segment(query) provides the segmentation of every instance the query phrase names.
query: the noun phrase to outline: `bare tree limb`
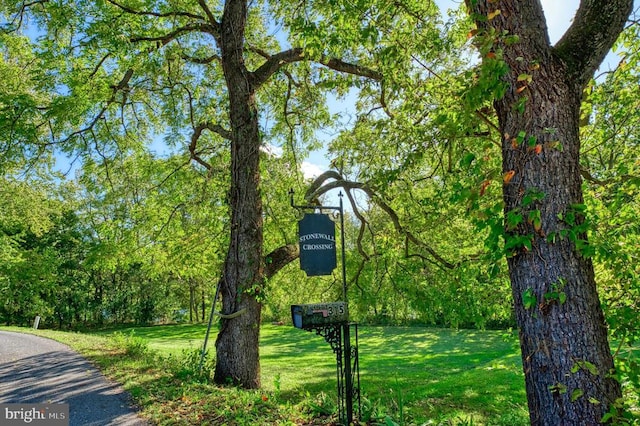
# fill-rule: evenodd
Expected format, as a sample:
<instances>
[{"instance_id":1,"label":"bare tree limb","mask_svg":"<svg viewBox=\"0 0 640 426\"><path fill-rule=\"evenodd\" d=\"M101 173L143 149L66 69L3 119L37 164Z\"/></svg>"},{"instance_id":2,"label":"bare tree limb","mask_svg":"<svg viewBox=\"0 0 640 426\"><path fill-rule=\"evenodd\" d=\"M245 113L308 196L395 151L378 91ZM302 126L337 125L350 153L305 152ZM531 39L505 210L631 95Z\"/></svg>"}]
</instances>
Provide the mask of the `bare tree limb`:
<instances>
[{"instance_id":1,"label":"bare tree limb","mask_svg":"<svg viewBox=\"0 0 640 426\"><path fill-rule=\"evenodd\" d=\"M366 228L369 226L369 222L366 219L360 212L358 208L354 198L350 191L345 191L348 198L353 209L354 214L358 219L360 223L360 227L356 241L356 244L358 251L364 259L366 261L370 260L370 256L366 252L362 244Z\"/></svg>"},{"instance_id":2,"label":"bare tree limb","mask_svg":"<svg viewBox=\"0 0 640 426\"><path fill-rule=\"evenodd\" d=\"M634 0L592 0L588 1L581 1L577 12L572 24L555 46L554 51L569 66L569 72L577 77L579 86L582 87L591 77L609 51L609 47L619 35L631 13L633 8Z\"/></svg>"},{"instance_id":3,"label":"bare tree limb","mask_svg":"<svg viewBox=\"0 0 640 426\"><path fill-rule=\"evenodd\" d=\"M200 157L200 152L197 151L197 144L204 130L209 130L221 136L226 139L231 139L231 133L220 125L204 122L195 127L191 137L191 141L189 147L191 159L204 166L210 173L213 169L212 165Z\"/></svg>"},{"instance_id":4,"label":"bare tree limb","mask_svg":"<svg viewBox=\"0 0 640 426\"><path fill-rule=\"evenodd\" d=\"M271 55L263 50L252 47L250 50L267 59L263 64L251 73L252 79L253 87L257 89L262 85L275 73L287 64L311 59L305 56L304 49L297 47ZM371 79L377 81L381 81L383 77L381 73L370 68L359 65L346 62L340 59L322 56L321 59L314 61L320 64L335 71Z\"/></svg>"},{"instance_id":5,"label":"bare tree limb","mask_svg":"<svg viewBox=\"0 0 640 426\"><path fill-rule=\"evenodd\" d=\"M23 2L23 3L19 10L13 18L10 23L2 23L2 33L9 33L17 30L21 28L24 20L24 16L27 9L33 6L40 4L44 4L49 2L49 0L36 0L29 2Z\"/></svg>"},{"instance_id":6,"label":"bare tree limb","mask_svg":"<svg viewBox=\"0 0 640 426\"><path fill-rule=\"evenodd\" d=\"M183 53L181 56L182 59L189 62L196 64L202 65L206 65L211 63L215 61L220 61L220 56L218 55L212 55L205 58L199 58L187 55Z\"/></svg>"},{"instance_id":7,"label":"bare tree limb","mask_svg":"<svg viewBox=\"0 0 640 426\"><path fill-rule=\"evenodd\" d=\"M109 53L108 53L102 57L102 58L94 68L92 72L89 74L89 78L90 78L94 77L102 66L102 64L112 55Z\"/></svg>"},{"instance_id":8,"label":"bare tree limb","mask_svg":"<svg viewBox=\"0 0 640 426\"><path fill-rule=\"evenodd\" d=\"M187 12L181 11L171 11L162 13L158 12L147 11L137 10L131 7L122 4L114 0L107 0L107 2L117 7L127 13L130 14L142 16L148 16L158 18L173 18L180 17L194 19L204 21L204 17L199 15Z\"/></svg>"},{"instance_id":9,"label":"bare tree limb","mask_svg":"<svg viewBox=\"0 0 640 426\"><path fill-rule=\"evenodd\" d=\"M216 31L214 27L208 24L200 23L195 23L179 27L169 33L156 36L149 36L133 37L129 39L132 43L147 41L154 42L152 41L159 42L163 46L185 34L188 34L194 32L200 32L209 34L216 38Z\"/></svg>"},{"instance_id":10,"label":"bare tree limb","mask_svg":"<svg viewBox=\"0 0 640 426\"><path fill-rule=\"evenodd\" d=\"M317 177L311 184L307 190L304 197L307 203L314 203L318 196L328 191L328 189L318 193L319 190L326 181L330 179L333 179L337 181L342 181L343 177L337 172L333 170L328 170Z\"/></svg>"},{"instance_id":11,"label":"bare tree limb","mask_svg":"<svg viewBox=\"0 0 640 426\"><path fill-rule=\"evenodd\" d=\"M634 180L640 182L640 176L636 176L627 174L618 176L617 177L604 180L598 179L591 174L590 171L584 168L581 168L580 173L583 179L593 184L603 186L601 185L606 185L611 184L617 182L626 182Z\"/></svg>"},{"instance_id":12,"label":"bare tree limb","mask_svg":"<svg viewBox=\"0 0 640 426\"><path fill-rule=\"evenodd\" d=\"M290 63L297 62L305 59L303 51L301 48L293 48L267 57L267 59L261 66L251 73L253 86L257 88L261 87L268 79L284 65ZM263 51L260 56L265 56Z\"/></svg>"},{"instance_id":13,"label":"bare tree limb","mask_svg":"<svg viewBox=\"0 0 640 426\"><path fill-rule=\"evenodd\" d=\"M265 278L269 279L288 264L299 257L299 248L298 244L287 244L276 249L267 255L265 257L265 265L264 272Z\"/></svg>"},{"instance_id":14,"label":"bare tree limb","mask_svg":"<svg viewBox=\"0 0 640 426\"><path fill-rule=\"evenodd\" d=\"M346 62L336 58L330 58L322 57L318 62L331 69L341 72L370 79L377 81L381 81L383 77L382 73L366 67Z\"/></svg>"},{"instance_id":15,"label":"bare tree limb","mask_svg":"<svg viewBox=\"0 0 640 426\"><path fill-rule=\"evenodd\" d=\"M369 197L370 201L379 206L390 218L397 232L428 253L432 258L436 260L438 265L442 266L448 269L455 269L457 265L446 260L427 244L416 236L402 225L399 217L393 208L383 201L380 198L371 187L364 183L348 181L335 171L327 171L318 177L310 186L305 195L305 199L310 202L332 189L338 188L342 188L347 192L354 189L358 189L362 191ZM334 182L325 183L328 179L334 179Z\"/></svg>"},{"instance_id":16,"label":"bare tree limb","mask_svg":"<svg viewBox=\"0 0 640 426\"><path fill-rule=\"evenodd\" d=\"M59 144L67 142L75 137L83 134L92 131L107 110L116 100L117 93L127 88L134 72L133 69L128 69L120 81L116 84L111 86L112 90L113 90L112 95L106 103L94 117L88 125L81 129L75 131L66 136L64 139L51 143L57 143Z\"/></svg>"},{"instance_id":17,"label":"bare tree limb","mask_svg":"<svg viewBox=\"0 0 640 426\"><path fill-rule=\"evenodd\" d=\"M210 23L218 28L219 24L218 22L215 18L212 12L208 6L205 0L198 0L198 3L205 13Z\"/></svg>"}]
</instances>

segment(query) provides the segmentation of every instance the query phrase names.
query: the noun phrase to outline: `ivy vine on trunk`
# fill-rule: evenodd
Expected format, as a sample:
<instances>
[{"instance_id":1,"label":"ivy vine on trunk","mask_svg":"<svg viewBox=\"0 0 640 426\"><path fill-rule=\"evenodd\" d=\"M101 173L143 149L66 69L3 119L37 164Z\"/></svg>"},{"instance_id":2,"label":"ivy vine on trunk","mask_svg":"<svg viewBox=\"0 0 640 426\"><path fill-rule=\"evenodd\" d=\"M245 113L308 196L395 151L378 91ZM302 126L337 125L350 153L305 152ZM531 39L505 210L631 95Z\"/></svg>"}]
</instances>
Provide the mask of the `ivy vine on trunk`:
<instances>
[{"instance_id":1,"label":"ivy vine on trunk","mask_svg":"<svg viewBox=\"0 0 640 426\"><path fill-rule=\"evenodd\" d=\"M519 1L467 0L467 6L479 29L476 35L484 67L495 67L498 62L507 66L500 82L503 95L496 98L494 104L500 124L504 180L505 240L516 315L520 331L520 339L531 423L536 425L595 424L615 416L621 393L620 385L612 375L614 369L603 312L600 306L586 232L579 160L580 150L579 130L580 106L583 90L622 30L632 7L632 0L604 0L582 1L571 26L555 46L550 45L541 3L535 0Z\"/></svg>"}]
</instances>

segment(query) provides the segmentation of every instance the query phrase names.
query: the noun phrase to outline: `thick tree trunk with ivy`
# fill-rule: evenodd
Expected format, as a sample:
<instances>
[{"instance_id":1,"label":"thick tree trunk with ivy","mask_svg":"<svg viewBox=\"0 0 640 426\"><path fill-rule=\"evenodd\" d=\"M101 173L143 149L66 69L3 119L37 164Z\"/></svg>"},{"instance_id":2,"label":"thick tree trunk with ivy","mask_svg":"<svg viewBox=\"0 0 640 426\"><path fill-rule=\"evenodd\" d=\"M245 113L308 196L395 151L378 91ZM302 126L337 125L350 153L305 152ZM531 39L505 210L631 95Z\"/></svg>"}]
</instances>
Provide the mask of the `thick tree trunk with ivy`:
<instances>
[{"instance_id":1,"label":"thick tree trunk with ivy","mask_svg":"<svg viewBox=\"0 0 640 426\"><path fill-rule=\"evenodd\" d=\"M255 90L244 63L244 31L247 14L247 4L243 1L227 1L221 23L220 45L222 52L222 65L228 89L231 130L231 186L229 196L231 215L230 243L224 267L221 289L224 316L216 344L216 358L215 381L219 383L233 382L248 388L260 387L259 354L259 335L261 311L261 304L258 300L263 278L262 242L262 204L260 190L259 154L260 142L258 116L254 98Z\"/></svg>"},{"instance_id":2,"label":"thick tree trunk with ivy","mask_svg":"<svg viewBox=\"0 0 640 426\"><path fill-rule=\"evenodd\" d=\"M516 1L467 0L478 26L479 44L484 66L500 69L499 63L507 64L507 68L500 84L504 84L505 94L494 102L501 129L504 180L505 242L520 339L531 423L537 425L557 425L598 424L621 396L620 384L610 376L614 368L604 317L599 301L587 237L588 222L585 218L579 160L579 114L583 89L623 28L632 6L632 0L583 0L572 25L554 48L549 43L543 12L539 0Z\"/></svg>"}]
</instances>

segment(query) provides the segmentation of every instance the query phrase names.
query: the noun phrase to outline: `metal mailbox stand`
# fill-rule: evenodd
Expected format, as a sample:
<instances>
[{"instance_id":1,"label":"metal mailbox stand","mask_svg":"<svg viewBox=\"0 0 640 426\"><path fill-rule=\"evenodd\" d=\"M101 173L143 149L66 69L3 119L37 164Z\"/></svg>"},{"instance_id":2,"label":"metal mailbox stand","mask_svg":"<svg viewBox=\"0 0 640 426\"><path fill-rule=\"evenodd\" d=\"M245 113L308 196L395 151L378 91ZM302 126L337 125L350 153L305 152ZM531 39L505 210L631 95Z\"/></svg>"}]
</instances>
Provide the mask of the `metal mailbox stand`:
<instances>
[{"instance_id":1,"label":"metal mailbox stand","mask_svg":"<svg viewBox=\"0 0 640 426\"><path fill-rule=\"evenodd\" d=\"M326 303L307 305L292 305L291 310L293 323L295 327L309 331L314 331L328 342L336 356L337 372L338 416L341 424L347 426L353 423L354 416L354 399L357 403L358 417L361 412L359 363L358 348L358 330L357 323L350 323L348 317L344 231L344 224L342 191L339 195L340 199L339 207L314 205L298 206L294 204L293 189L289 193L292 207L301 210L336 210L340 213L343 290L343 302ZM352 327L354 332L355 344L351 345L351 331Z\"/></svg>"},{"instance_id":2,"label":"metal mailbox stand","mask_svg":"<svg viewBox=\"0 0 640 426\"><path fill-rule=\"evenodd\" d=\"M360 382L358 356L358 332L357 323L345 323L347 324L320 327L315 329L316 334L322 336L326 342L330 344L336 356L337 370L338 414L341 424L348 425L353 422L354 414L354 402L357 403L358 418L360 413ZM350 345L350 330L352 327L355 332L355 345Z\"/></svg>"}]
</instances>

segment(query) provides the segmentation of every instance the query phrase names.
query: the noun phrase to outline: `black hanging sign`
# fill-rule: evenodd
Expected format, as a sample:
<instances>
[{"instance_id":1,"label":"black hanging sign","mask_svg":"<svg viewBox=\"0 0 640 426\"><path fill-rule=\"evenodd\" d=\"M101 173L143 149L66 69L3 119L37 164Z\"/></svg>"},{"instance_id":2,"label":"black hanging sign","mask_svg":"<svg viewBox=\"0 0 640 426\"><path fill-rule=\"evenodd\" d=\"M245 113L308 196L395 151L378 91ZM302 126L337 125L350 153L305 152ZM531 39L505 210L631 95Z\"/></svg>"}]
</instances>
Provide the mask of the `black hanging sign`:
<instances>
[{"instance_id":1,"label":"black hanging sign","mask_svg":"<svg viewBox=\"0 0 640 426\"><path fill-rule=\"evenodd\" d=\"M315 214L306 213L303 218L298 222L299 226L299 237L300 263L301 269L305 271L307 276L330 275L337 265L336 257L335 224L327 215L314 213Z\"/></svg>"}]
</instances>

